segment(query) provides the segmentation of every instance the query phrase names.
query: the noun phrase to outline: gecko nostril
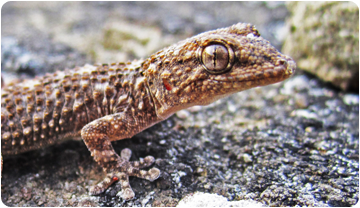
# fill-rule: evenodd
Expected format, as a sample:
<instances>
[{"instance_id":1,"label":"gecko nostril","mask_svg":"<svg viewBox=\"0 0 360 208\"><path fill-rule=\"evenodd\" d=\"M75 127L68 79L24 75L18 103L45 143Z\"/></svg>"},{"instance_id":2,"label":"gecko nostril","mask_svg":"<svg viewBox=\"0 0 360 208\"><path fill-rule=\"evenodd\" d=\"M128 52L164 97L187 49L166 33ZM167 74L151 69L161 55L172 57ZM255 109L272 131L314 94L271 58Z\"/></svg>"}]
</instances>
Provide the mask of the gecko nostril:
<instances>
[{"instance_id":1,"label":"gecko nostril","mask_svg":"<svg viewBox=\"0 0 360 208\"><path fill-rule=\"evenodd\" d=\"M283 66L287 67L288 64L286 60L282 59L279 60L279 65L283 65Z\"/></svg>"}]
</instances>

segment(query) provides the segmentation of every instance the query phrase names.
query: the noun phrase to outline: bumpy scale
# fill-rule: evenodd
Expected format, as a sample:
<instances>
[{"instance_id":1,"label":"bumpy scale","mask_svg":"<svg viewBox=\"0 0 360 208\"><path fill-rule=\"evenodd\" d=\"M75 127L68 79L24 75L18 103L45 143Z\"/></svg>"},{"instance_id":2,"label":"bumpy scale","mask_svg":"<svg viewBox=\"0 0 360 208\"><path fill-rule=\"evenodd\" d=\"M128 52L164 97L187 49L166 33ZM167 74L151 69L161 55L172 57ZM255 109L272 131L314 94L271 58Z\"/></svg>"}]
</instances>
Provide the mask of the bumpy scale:
<instances>
[{"instance_id":1,"label":"bumpy scale","mask_svg":"<svg viewBox=\"0 0 360 208\"><path fill-rule=\"evenodd\" d=\"M243 23L239 23L233 26L203 33L175 44L160 51L144 60L97 65L87 65L16 84L11 84L2 90L1 113L1 146L3 155L17 154L31 150L38 149L73 137L80 134L94 159L108 173L104 180L90 189L90 194L99 194L116 181L121 182L122 190L118 195L128 200L134 197L134 193L129 184L129 176L135 176L152 181L158 178L160 174L160 170L154 167L147 171L140 169L149 166L155 161L151 155L137 162L130 162L131 151L127 148L122 151L120 157L114 150L110 142L130 137L167 118L177 111L196 105L205 105L236 92L259 86L263 86L285 80L293 74L296 67L295 62L289 57L280 53L267 41L262 38L253 25Z\"/></svg>"}]
</instances>

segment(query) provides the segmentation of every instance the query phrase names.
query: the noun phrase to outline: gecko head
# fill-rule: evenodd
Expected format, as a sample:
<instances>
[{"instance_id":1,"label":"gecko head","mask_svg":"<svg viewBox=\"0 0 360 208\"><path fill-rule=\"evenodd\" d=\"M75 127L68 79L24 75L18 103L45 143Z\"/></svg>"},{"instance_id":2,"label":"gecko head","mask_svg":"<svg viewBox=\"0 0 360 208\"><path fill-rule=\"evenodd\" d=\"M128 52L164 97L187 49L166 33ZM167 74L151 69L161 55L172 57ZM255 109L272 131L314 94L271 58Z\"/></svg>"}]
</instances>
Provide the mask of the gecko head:
<instances>
[{"instance_id":1,"label":"gecko head","mask_svg":"<svg viewBox=\"0 0 360 208\"><path fill-rule=\"evenodd\" d=\"M203 33L178 43L159 52L149 60L149 69L153 68L157 75L153 77L156 83L154 86L150 86L150 90L162 97L159 99L164 101L163 105L177 105L185 108L194 105L205 105L233 93L259 86L267 85L282 81L289 77L294 73L296 66L295 62L288 56L282 54L267 41L261 37L259 33L253 25L243 23L239 23L230 27L220 29Z\"/></svg>"},{"instance_id":2,"label":"gecko head","mask_svg":"<svg viewBox=\"0 0 360 208\"><path fill-rule=\"evenodd\" d=\"M281 53L266 40L262 38L253 25L240 23L227 28L220 29L215 33L210 33L206 36L198 40L197 58L202 66L203 74L207 73L206 79L203 81L201 86L204 91L212 92L211 98L203 99L201 104L208 104L218 99L233 93L260 86L264 86L282 81L290 77L295 72L296 64L292 58Z\"/></svg>"}]
</instances>

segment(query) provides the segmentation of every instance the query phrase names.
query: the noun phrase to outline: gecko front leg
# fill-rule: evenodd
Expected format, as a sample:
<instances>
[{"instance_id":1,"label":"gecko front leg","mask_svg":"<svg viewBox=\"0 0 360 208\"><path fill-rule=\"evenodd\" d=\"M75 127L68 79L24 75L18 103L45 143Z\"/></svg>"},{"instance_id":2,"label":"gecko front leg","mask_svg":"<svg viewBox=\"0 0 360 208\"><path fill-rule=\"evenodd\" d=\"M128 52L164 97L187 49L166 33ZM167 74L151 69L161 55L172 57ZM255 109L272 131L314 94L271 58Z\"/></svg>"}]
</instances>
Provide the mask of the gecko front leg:
<instances>
[{"instance_id":1,"label":"gecko front leg","mask_svg":"<svg viewBox=\"0 0 360 208\"><path fill-rule=\"evenodd\" d=\"M129 176L133 176L153 181L157 179L160 174L160 170L156 168L151 168L149 171L141 170L141 168L150 166L155 160L153 156L148 156L143 159L140 159L140 161L130 162L131 153L131 149L123 149L120 157L114 150L111 141L119 140L127 136L126 132L132 132L131 126L121 113L105 116L93 121L82 128L81 135L85 143L95 160L107 173L107 174L103 181L90 188L90 194L95 195L102 193L113 183L117 181L121 183L122 190L117 194L126 200L132 199L135 195L129 183Z\"/></svg>"}]
</instances>

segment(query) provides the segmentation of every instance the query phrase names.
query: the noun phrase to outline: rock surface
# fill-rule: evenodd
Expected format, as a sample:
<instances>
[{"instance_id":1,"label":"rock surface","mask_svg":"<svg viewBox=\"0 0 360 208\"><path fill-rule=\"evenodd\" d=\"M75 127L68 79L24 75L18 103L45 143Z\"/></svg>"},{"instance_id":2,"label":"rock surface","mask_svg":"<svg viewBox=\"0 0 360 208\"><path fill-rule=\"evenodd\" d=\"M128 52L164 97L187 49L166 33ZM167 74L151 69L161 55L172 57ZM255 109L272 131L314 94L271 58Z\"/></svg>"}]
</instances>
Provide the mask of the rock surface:
<instances>
[{"instance_id":1,"label":"rock surface","mask_svg":"<svg viewBox=\"0 0 360 208\"><path fill-rule=\"evenodd\" d=\"M197 193L187 195L181 200L177 206L178 207L252 207L260 207L264 205L260 203L255 201L250 200L232 201L228 201L225 197L215 194L204 193L200 192L195 192Z\"/></svg>"},{"instance_id":2,"label":"rock surface","mask_svg":"<svg viewBox=\"0 0 360 208\"><path fill-rule=\"evenodd\" d=\"M359 7L353 2L292 2L287 5L292 15L291 15L287 22L290 31L285 40L283 51L286 54L290 54L296 60L299 68L317 76L318 78L344 90L359 92Z\"/></svg>"}]
</instances>

